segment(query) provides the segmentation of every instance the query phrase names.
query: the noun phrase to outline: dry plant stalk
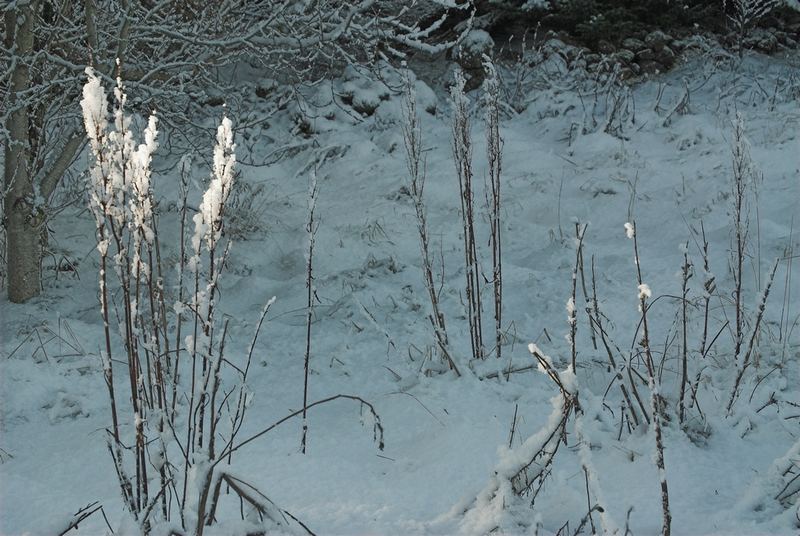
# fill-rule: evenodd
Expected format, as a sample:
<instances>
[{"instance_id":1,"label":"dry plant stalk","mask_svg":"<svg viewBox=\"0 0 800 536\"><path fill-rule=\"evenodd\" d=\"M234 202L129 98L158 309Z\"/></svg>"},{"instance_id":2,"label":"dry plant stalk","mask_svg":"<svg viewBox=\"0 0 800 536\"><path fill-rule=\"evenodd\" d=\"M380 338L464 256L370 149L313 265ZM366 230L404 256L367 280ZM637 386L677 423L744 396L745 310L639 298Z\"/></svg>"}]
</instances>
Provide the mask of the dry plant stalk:
<instances>
[{"instance_id":1,"label":"dry plant stalk","mask_svg":"<svg viewBox=\"0 0 800 536\"><path fill-rule=\"evenodd\" d=\"M180 221L179 234L180 238L178 267L177 296L179 305L185 303L185 295L184 280L187 260L186 245L186 229L189 187L189 178L191 170L191 159L188 155L181 158L180 169L180 184L179 189L180 205ZM179 368L183 348L181 335L184 317L183 307L175 311L175 365L173 373L171 411L175 413L178 396L178 381L180 377Z\"/></svg>"},{"instance_id":2,"label":"dry plant stalk","mask_svg":"<svg viewBox=\"0 0 800 536\"><path fill-rule=\"evenodd\" d=\"M728 415L731 415L733 406L739 394L741 384L744 374L750 365L753 352L756 346L756 340L758 336L766 305L767 300L771 289L780 260L778 257L774 262L769 274L767 282L760 299L757 311L756 320L741 365L737 367L737 372L733 387L726 409Z\"/></svg>"},{"instance_id":3,"label":"dry plant stalk","mask_svg":"<svg viewBox=\"0 0 800 536\"><path fill-rule=\"evenodd\" d=\"M767 284L760 297L755 325L743 356L744 330L743 268L749 229L749 202L748 189L754 184L755 172L750 152L750 146L745 134L744 116L737 112L734 128L732 144L733 184L733 218L735 251L733 260L734 266L733 274L735 287L734 294L735 318L734 347L734 362L737 372L726 409L729 416L738 395L743 375L749 366L758 335L768 296L780 259L776 259L772 267ZM742 2L747 5L753 2Z\"/></svg>"},{"instance_id":4,"label":"dry plant stalk","mask_svg":"<svg viewBox=\"0 0 800 536\"><path fill-rule=\"evenodd\" d=\"M703 222L701 221L702 252L703 262L703 272L704 276L703 287L704 312L703 331L699 352L702 357L705 357L707 352L708 329L711 297L716 290L715 276L710 272L709 249L709 245L705 233Z\"/></svg>"},{"instance_id":5,"label":"dry plant stalk","mask_svg":"<svg viewBox=\"0 0 800 536\"><path fill-rule=\"evenodd\" d=\"M620 366L617 365L611 346L611 342L603 324L603 314L600 310L597 289L594 256L592 256L591 263L592 293L592 304L589 314L590 323L594 332L599 333L600 339L606 352L611 370L615 372L614 380L619 386L625 400L625 405L621 416L619 437L621 438L624 418L628 418L629 426L632 420L634 427L638 427L640 422L622 374L629 365L628 361L622 354L618 347L614 344L615 350L622 358ZM649 423L649 417L639 396L636 385L633 380L632 374L628 370L628 377L631 383L631 387L645 420Z\"/></svg>"},{"instance_id":6,"label":"dry plant stalk","mask_svg":"<svg viewBox=\"0 0 800 536\"><path fill-rule=\"evenodd\" d=\"M671 514L664 456L664 448L661 424L663 405L660 400L660 379L656 374L656 368L651 350L650 337L647 318L648 300L651 296L650 287L642 281L641 266L635 222L625 224L628 238L633 239L634 249L634 258L637 274L639 304L643 334L640 344L644 352L649 386L651 394L650 400L656 449L655 462L659 472L661 493L662 517L662 536L670 536L671 530Z\"/></svg>"},{"instance_id":7,"label":"dry plant stalk","mask_svg":"<svg viewBox=\"0 0 800 536\"><path fill-rule=\"evenodd\" d=\"M97 246L100 257L100 307L104 325L105 350L103 364L112 417L109 447L119 478L124 504L134 516L146 510L150 502L149 470L144 423L149 413L159 432L163 432L169 416L166 398L170 351L165 326L160 321L161 312L166 310L163 293L159 291L160 282L154 281L154 275L161 272L155 266L155 222L149 164L155 145L157 118L151 116L144 134L144 143L135 147L130 130L130 119L125 113L125 96L121 80L117 78L113 132L108 127L105 93L93 71L87 68L88 81L84 89L83 109L85 126L94 160L89 179L90 208L95 218ZM123 434L114 382L114 362L110 324L112 307L115 313L124 347L129 382L133 429L131 452L134 458L134 472L132 478L124 468ZM119 286L119 302L113 301L108 272L114 272ZM168 483L163 470L157 467L162 487Z\"/></svg>"},{"instance_id":8,"label":"dry plant stalk","mask_svg":"<svg viewBox=\"0 0 800 536\"><path fill-rule=\"evenodd\" d=\"M307 299L306 306L307 310L306 319L306 342L304 360L303 418L301 444L301 452L305 455L308 429L306 410L308 402L308 387L309 365L311 350L311 335L315 294L313 282L313 254L318 223L315 218L315 214L318 190L316 172L312 172L310 182L308 197L308 218L306 227L307 239L306 262L306 277Z\"/></svg>"},{"instance_id":9,"label":"dry plant stalk","mask_svg":"<svg viewBox=\"0 0 800 536\"><path fill-rule=\"evenodd\" d=\"M464 247L464 262L466 283L465 288L467 304L467 311L473 359L484 359L485 355L482 331L481 275L477 254L477 244L475 230L475 220L472 160L472 144L469 117L468 102L464 93L465 79L462 71L456 70L455 83L451 89L451 95L453 108L452 141L453 154L459 186Z\"/></svg>"},{"instance_id":10,"label":"dry plant stalk","mask_svg":"<svg viewBox=\"0 0 800 536\"><path fill-rule=\"evenodd\" d=\"M421 253L423 278L431 307L431 313L427 316L432 326L440 356L457 376L461 375L451 353L444 315L440 306L440 293L435 284L426 211L424 201L424 190L426 178L426 167L422 152L422 135L417 112L416 95L408 74L405 77L403 136L406 155L406 163L409 176L409 191L414 206Z\"/></svg>"},{"instance_id":11,"label":"dry plant stalk","mask_svg":"<svg viewBox=\"0 0 800 536\"><path fill-rule=\"evenodd\" d=\"M495 352L497 359L501 358L503 337L502 328L502 303L503 291L502 268L501 205L502 140L499 129L500 85L498 74L490 58L484 55L483 60L483 66L486 73L486 78L484 84L484 94L487 152L487 157L491 198L489 199L490 241L492 252L492 274L495 326Z\"/></svg>"},{"instance_id":12,"label":"dry plant stalk","mask_svg":"<svg viewBox=\"0 0 800 536\"><path fill-rule=\"evenodd\" d=\"M578 273L581 261L583 241L588 225L582 225L579 223L575 223L575 229L576 235L575 239L576 245L576 254L575 263L572 271L571 288L571 295L567 303L568 321L570 328L569 339L571 350L571 363L573 371L577 370L576 364L577 356L577 344L576 340L577 332L577 310L576 306L577 294L577 285Z\"/></svg>"},{"instance_id":13,"label":"dry plant stalk","mask_svg":"<svg viewBox=\"0 0 800 536\"><path fill-rule=\"evenodd\" d=\"M681 312L682 318L682 345L681 368L681 378L679 400L679 422L683 424L685 413L685 393L689 381L688 376L688 349L687 330L688 282L693 274L692 270L693 266L689 260L688 251L688 241L683 247L683 253L684 261L681 274L682 278Z\"/></svg>"},{"instance_id":14,"label":"dry plant stalk","mask_svg":"<svg viewBox=\"0 0 800 536\"><path fill-rule=\"evenodd\" d=\"M753 170L748 141L745 136L743 118L741 114L737 114L734 128L732 146L733 172L733 222L734 242L733 263L735 320L734 333L734 359L738 369L744 335L744 306L742 292L744 274L743 268L746 252L746 246L749 228L748 199L747 192L752 179Z\"/></svg>"}]
</instances>

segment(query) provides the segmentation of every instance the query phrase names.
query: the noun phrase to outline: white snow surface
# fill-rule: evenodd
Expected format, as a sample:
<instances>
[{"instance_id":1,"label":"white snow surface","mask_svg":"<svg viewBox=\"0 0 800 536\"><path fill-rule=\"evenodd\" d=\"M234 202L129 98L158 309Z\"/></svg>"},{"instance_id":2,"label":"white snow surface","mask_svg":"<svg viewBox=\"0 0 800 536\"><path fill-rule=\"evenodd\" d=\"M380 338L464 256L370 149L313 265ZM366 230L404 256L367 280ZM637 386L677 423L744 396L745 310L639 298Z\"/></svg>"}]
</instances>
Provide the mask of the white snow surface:
<instances>
[{"instance_id":1,"label":"white snow surface","mask_svg":"<svg viewBox=\"0 0 800 536\"><path fill-rule=\"evenodd\" d=\"M754 162L764 174L753 209L745 287L746 312L753 318L763 277L772 260L797 244L800 218L800 108L796 98L771 98L776 81L799 77L797 61L751 56L738 66L709 73L709 64L689 63L660 78L635 86L636 122L625 131L626 140L598 131L566 139L572 122L581 121L582 105L575 93L550 89L531 94L527 111L502 119L504 322L509 330L501 364L491 358L468 369L469 335L461 300L463 276L458 195L446 105L420 107L428 176L425 193L433 250L444 257L443 307L452 348L465 374L421 375L426 348L435 348L422 276L413 207L407 194L399 95L388 90L374 96L375 114L366 118L332 106L313 123L317 134L288 140L291 118L279 116L266 131L220 132L225 147L236 146L237 181L263 186L262 230L232 247L217 306L231 318L228 356L246 355L263 304L276 295L256 346L247 385L253 396L243 437L302 407L305 336L305 230L309 169L316 167L319 189L314 288L321 302L315 306L309 397L313 401L340 393L359 395L373 403L385 428L385 451L379 451L356 406L338 402L309 410L308 454L300 455L301 420L290 421L242 449L232 468L319 534L447 534L490 529L499 512L474 506L476 497L546 424L558 400L552 380L534 370L482 381L476 378L501 368L533 366L527 343L536 343L562 371L571 351L558 335L564 331L564 296L570 295L575 254L570 217L590 224L583 242L585 266L594 258L600 310L612 320L605 326L624 353L636 345L639 314L630 288L637 283L632 244L618 231L635 220L643 278L656 290L648 313L653 349L678 331L677 313L680 295L681 244L688 242L691 261L701 268L699 228L702 218L716 281L710 325L713 336L730 315L730 135L735 110L743 113ZM44 296L20 306L0 297L0 535L53 534L83 505L99 500L116 531L123 506L104 435L110 420L100 354L104 333L96 298L98 257L91 214L78 207L61 212L53 226L55 259L70 259L76 270L57 270L47 263ZM795 513L772 502L776 461L797 452L800 421L769 400L800 402L800 343L796 324L800 289L785 284L788 262L782 262L766 309L759 363L750 367L732 417L723 408L733 381L731 332L727 327L704 360L693 353L691 375L701 373L698 399L704 415L689 409L687 432L680 429L675 411L663 430L674 534L798 534ZM557 454L552 473L531 510L525 501L507 507L516 524L504 525L508 533L541 527L540 534L554 534L568 519L574 528L587 511L583 465L588 467L593 501L603 500L605 526L622 526L631 507L630 528L636 536L659 534L661 524L659 475L652 461L652 436L640 429L619 438L619 391L612 388L608 412L599 403L612 376L603 347L593 348L579 283L577 312L577 377L588 409ZM178 170L158 150L153 155L152 183L160 211L159 234L168 263L176 259ZM660 85L665 85L662 109L681 98L684 76L692 88L689 114L673 116L668 127L653 107ZM677 407L680 336L663 366L662 397ZM476 109L473 119L475 184L486 174L482 112ZM482 190L476 205L483 272L492 274ZM246 164L285 143L298 149L266 168ZM206 158L193 158L192 180L200 185L207 177L213 139ZM105 534L105 523L95 514L75 534ZM703 309L691 308L690 337L699 342ZM219 175L227 176L233 156L212 154ZM702 277L690 279L690 299L703 298ZM232 501L220 511L228 520L238 520L238 502ZM491 284L484 291L485 315L492 316ZM100 103L103 89L92 85L85 98ZM516 404L518 411L512 448L507 445ZM251 113L257 117L262 101L252 96ZM426 85L416 81L430 101L437 97ZM198 206L201 188L195 188L189 203Z\"/></svg>"}]
</instances>

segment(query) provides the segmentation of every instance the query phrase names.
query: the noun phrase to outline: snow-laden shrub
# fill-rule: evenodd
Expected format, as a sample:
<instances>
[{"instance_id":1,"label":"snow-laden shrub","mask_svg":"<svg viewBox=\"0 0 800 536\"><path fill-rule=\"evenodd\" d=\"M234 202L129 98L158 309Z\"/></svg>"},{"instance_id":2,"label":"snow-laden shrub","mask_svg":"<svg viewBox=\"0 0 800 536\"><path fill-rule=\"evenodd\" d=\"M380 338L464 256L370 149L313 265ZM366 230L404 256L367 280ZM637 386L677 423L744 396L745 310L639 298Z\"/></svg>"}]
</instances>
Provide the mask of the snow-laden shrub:
<instances>
[{"instance_id":1,"label":"snow-laden shrub","mask_svg":"<svg viewBox=\"0 0 800 536\"><path fill-rule=\"evenodd\" d=\"M233 490L241 505L242 521L235 529L247 533L308 531L304 525L235 473L231 465L234 454L272 429L318 405L343 398L361 403L371 416L375 438L382 449L382 426L371 405L355 395L338 395L313 402L304 399L303 408L243 440L239 435L254 394L246 383L258 334L275 298L268 300L262 310L247 355L235 357L228 352L228 321L220 323L218 311L219 284L231 245L225 231L236 162L232 122L224 116L218 128L213 153L211 178L191 223L187 221L188 159L182 160L178 279L174 283L160 260L165 247L159 240L150 162L157 147L157 118L152 114L139 144L134 140L130 118L125 112L126 95L120 79L114 91L116 105L111 126L107 118L106 96L99 77L88 67L81 105L91 156L88 190L90 209L95 218L99 267L99 299L105 334L103 366L109 399L110 421L107 440L127 517L123 524L134 527L134 532L202 536L209 526L226 516L221 489ZM83 509L78 517L92 514Z\"/></svg>"}]
</instances>

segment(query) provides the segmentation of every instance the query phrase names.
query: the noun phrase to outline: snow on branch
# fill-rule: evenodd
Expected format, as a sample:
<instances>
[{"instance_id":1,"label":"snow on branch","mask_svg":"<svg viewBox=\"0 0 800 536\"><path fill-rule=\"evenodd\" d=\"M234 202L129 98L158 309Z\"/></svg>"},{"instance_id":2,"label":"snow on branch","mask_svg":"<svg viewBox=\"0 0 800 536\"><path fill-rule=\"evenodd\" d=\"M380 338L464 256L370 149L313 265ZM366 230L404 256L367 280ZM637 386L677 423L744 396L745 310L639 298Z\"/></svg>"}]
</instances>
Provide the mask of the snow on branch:
<instances>
[{"instance_id":1,"label":"snow on branch","mask_svg":"<svg viewBox=\"0 0 800 536\"><path fill-rule=\"evenodd\" d=\"M550 399L551 412L545 424L521 444L515 447L499 446L498 451L499 460L487 485L465 511L461 527L467 533L488 533L498 529L506 529L516 532L520 530L514 511L528 506L520 498L528 495L528 503L533 507L546 479L550 474L553 462L561 444L566 442L566 428L570 418L579 408L576 377L570 364L562 372L556 369L550 357L546 355L534 344L529 344L529 351L538 364L539 370L549 377L559 389L559 393Z\"/></svg>"}]
</instances>

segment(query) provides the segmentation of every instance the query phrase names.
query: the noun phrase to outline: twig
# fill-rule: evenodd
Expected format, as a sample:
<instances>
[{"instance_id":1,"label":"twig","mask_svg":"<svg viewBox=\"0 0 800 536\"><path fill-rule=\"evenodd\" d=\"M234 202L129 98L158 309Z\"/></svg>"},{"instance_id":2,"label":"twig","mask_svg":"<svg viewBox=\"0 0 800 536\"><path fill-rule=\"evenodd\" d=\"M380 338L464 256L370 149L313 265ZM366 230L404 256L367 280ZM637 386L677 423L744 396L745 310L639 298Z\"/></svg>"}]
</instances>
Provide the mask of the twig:
<instances>
[{"instance_id":1,"label":"twig","mask_svg":"<svg viewBox=\"0 0 800 536\"><path fill-rule=\"evenodd\" d=\"M316 170L311 175L308 199L308 218L306 230L308 240L306 260L307 264L306 279L307 297L306 332L306 342L304 364L303 414L302 425L301 452L306 454L306 447L308 426L306 414L308 395L309 364L311 349L311 333L315 292L313 282L313 254L317 224L315 220L315 211L317 199L317 183Z\"/></svg>"}]
</instances>

